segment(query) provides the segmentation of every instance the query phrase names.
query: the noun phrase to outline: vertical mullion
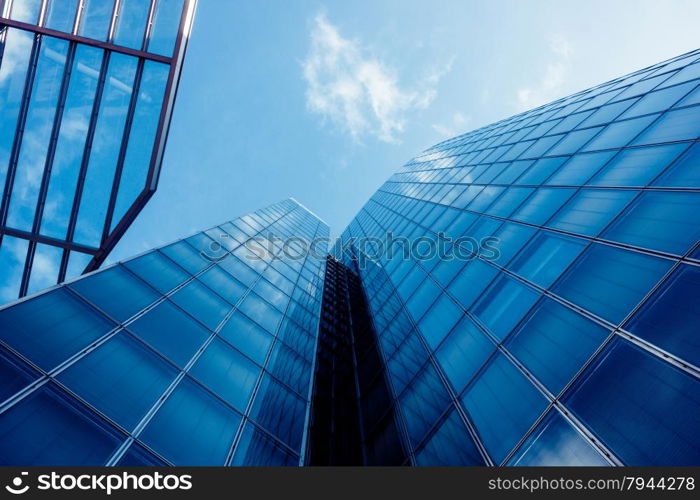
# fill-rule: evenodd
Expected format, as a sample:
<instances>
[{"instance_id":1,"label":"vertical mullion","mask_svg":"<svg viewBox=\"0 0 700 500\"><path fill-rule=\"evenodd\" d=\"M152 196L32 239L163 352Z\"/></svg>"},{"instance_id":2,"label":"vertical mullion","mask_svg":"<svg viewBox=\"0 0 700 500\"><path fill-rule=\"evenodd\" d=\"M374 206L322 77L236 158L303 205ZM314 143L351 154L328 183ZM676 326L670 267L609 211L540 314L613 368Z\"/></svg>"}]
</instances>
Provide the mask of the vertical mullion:
<instances>
[{"instance_id":1,"label":"vertical mullion","mask_svg":"<svg viewBox=\"0 0 700 500\"><path fill-rule=\"evenodd\" d=\"M156 8L158 0L151 0L150 8L142 42L141 50L145 52L149 43L150 37L152 31Z\"/></svg>"},{"instance_id":2,"label":"vertical mullion","mask_svg":"<svg viewBox=\"0 0 700 500\"><path fill-rule=\"evenodd\" d=\"M120 13L121 7L121 0L114 0L114 4L113 8L112 15L108 31L107 42L111 44L114 42L114 38L117 24Z\"/></svg>"},{"instance_id":3,"label":"vertical mullion","mask_svg":"<svg viewBox=\"0 0 700 500\"><path fill-rule=\"evenodd\" d=\"M79 0L76 6L76 10L74 16L73 28L72 29L71 34L76 35L78 34L79 27L83 10L84 10L85 0Z\"/></svg>"},{"instance_id":4,"label":"vertical mullion","mask_svg":"<svg viewBox=\"0 0 700 500\"><path fill-rule=\"evenodd\" d=\"M144 68L144 59L140 58L138 64L134 81L132 94L130 100L126 121L123 132L121 144L116 168L106 216L100 245L102 248L110 233L111 224L115 207L127 150L132 128L136 106L138 99Z\"/></svg>"},{"instance_id":5,"label":"vertical mullion","mask_svg":"<svg viewBox=\"0 0 700 500\"><path fill-rule=\"evenodd\" d=\"M49 1L61 1L59 0L42 0L41 6L39 11L39 15L37 23L38 26L42 27L45 25L48 9Z\"/></svg>"}]
</instances>

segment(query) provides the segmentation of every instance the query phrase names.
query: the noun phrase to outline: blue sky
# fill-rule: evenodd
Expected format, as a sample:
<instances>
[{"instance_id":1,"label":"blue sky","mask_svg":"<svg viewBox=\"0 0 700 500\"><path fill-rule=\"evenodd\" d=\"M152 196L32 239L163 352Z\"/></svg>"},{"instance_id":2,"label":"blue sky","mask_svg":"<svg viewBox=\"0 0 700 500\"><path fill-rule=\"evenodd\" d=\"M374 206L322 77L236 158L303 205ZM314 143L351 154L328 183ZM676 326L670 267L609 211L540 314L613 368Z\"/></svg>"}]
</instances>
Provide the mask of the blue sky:
<instances>
[{"instance_id":1,"label":"blue sky","mask_svg":"<svg viewBox=\"0 0 700 500\"><path fill-rule=\"evenodd\" d=\"M200 0L182 79L158 191L108 259L114 262L293 195L330 224L332 234L338 234L388 176L415 155L436 142L699 47L700 2L694 0L642 1L578 1L361 0L326 2L282 0Z\"/></svg>"}]
</instances>

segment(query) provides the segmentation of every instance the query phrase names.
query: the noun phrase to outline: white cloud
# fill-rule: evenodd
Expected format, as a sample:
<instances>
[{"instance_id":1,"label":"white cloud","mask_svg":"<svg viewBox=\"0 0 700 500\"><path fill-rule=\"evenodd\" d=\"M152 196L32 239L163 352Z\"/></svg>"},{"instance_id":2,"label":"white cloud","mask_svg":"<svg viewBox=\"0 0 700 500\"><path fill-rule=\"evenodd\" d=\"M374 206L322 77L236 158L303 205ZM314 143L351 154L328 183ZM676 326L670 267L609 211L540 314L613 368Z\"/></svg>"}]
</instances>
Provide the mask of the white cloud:
<instances>
[{"instance_id":1,"label":"white cloud","mask_svg":"<svg viewBox=\"0 0 700 500\"><path fill-rule=\"evenodd\" d=\"M466 132L465 127L471 121L471 117L459 112L456 112L452 115L450 124L433 124L432 128L442 136L446 138L453 137L459 134Z\"/></svg>"},{"instance_id":2,"label":"white cloud","mask_svg":"<svg viewBox=\"0 0 700 500\"><path fill-rule=\"evenodd\" d=\"M341 129L349 133L355 140L359 140L365 135L372 135L385 142L397 142L397 135L404 130L408 114L414 111L427 108L436 96L435 88L440 80L451 68L451 63L424 76L414 89L405 88L399 81L396 70L376 57L358 41L343 38L336 27L328 21L324 14L318 14L314 20L311 32L311 45L308 55L302 64L304 78L307 83L306 103L309 110L332 122Z\"/></svg>"},{"instance_id":3,"label":"white cloud","mask_svg":"<svg viewBox=\"0 0 700 500\"><path fill-rule=\"evenodd\" d=\"M549 41L549 49L553 58L548 63L545 69L544 74L538 85L534 87L518 89L516 93L518 107L522 110L530 109L550 101L559 97L564 84L571 69L571 62L572 48L568 41L560 35L551 37Z\"/></svg>"}]
</instances>

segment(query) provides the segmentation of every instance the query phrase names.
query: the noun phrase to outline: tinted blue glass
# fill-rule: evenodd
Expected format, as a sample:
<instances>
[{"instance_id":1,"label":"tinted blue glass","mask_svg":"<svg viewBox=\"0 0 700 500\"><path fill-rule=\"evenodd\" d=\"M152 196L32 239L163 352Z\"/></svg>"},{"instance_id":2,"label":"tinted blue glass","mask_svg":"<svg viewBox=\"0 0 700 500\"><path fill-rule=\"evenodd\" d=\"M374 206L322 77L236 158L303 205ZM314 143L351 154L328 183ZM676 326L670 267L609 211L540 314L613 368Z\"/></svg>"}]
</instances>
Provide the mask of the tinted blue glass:
<instances>
[{"instance_id":1,"label":"tinted blue glass","mask_svg":"<svg viewBox=\"0 0 700 500\"><path fill-rule=\"evenodd\" d=\"M184 0L159 0L155 14L154 23L147 51L167 56L172 56L180 22Z\"/></svg>"},{"instance_id":2,"label":"tinted blue glass","mask_svg":"<svg viewBox=\"0 0 700 500\"><path fill-rule=\"evenodd\" d=\"M664 111L671 107L692 89L697 86L697 81L691 82L666 88L652 92L642 97L639 102L625 113L624 117L636 116L648 113Z\"/></svg>"},{"instance_id":3,"label":"tinted blue glass","mask_svg":"<svg viewBox=\"0 0 700 500\"><path fill-rule=\"evenodd\" d=\"M256 323L240 312L235 312L225 324L219 333L222 337L232 345L258 363L262 365L272 342L272 336Z\"/></svg>"},{"instance_id":4,"label":"tinted blue glass","mask_svg":"<svg viewBox=\"0 0 700 500\"><path fill-rule=\"evenodd\" d=\"M407 302L406 306L409 312L416 321L420 320L433 302L440 294L441 290L437 284L433 280L426 278Z\"/></svg>"},{"instance_id":5,"label":"tinted blue glass","mask_svg":"<svg viewBox=\"0 0 700 500\"><path fill-rule=\"evenodd\" d=\"M83 7L78 33L79 35L104 41L107 37L110 23L113 12L114 0L84 0Z\"/></svg>"},{"instance_id":6,"label":"tinted blue glass","mask_svg":"<svg viewBox=\"0 0 700 500\"><path fill-rule=\"evenodd\" d=\"M266 368L279 380L295 391L300 394L307 394L309 387L309 381L311 369L311 364L305 360L291 349L279 341L275 346Z\"/></svg>"},{"instance_id":7,"label":"tinted blue glass","mask_svg":"<svg viewBox=\"0 0 700 500\"><path fill-rule=\"evenodd\" d=\"M633 142L636 144L649 144L680 140L696 139L700 134L700 105L667 112L658 120L644 133Z\"/></svg>"},{"instance_id":8,"label":"tinted blue glass","mask_svg":"<svg viewBox=\"0 0 700 500\"><path fill-rule=\"evenodd\" d=\"M663 285L645 304L625 326L627 330L673 354L692 363L696 366L700 366L700 338L697 334L697 326L700 322L700 311L697 306L697 298L700 294L700 269L693 266L682 264Z\"/></svg>"},{"instance_id":9,"label":"tinted blue glass","mask_svg":"<svg viewBox=\"0 0 700 500\"><path fill-rule=\"evenodd\" d=\"M114 41L115 44L129 47L135 49L141 49L143 44L143 39L147 23L150 6L149 2L141 0L122 0L120 4Z\"/></svg>"},{"instance_id":10,"label":"tinted blue glass","mask_svg":"<svg viewBox=\"0 0 700 500\"><path fill-rule=\"evenodd\" d=\"M194 353L203 343L209 335L206 329L168 301L165 301L154 308L133 323L129 325L129 329L150 345L181 367L187 363Z\"/></svg>"},{"instance_id":11,"label":"tinted blue glass","mask_svg":"<svg viewBox=\"0 0 700 500\"><path fill-rule=\"evenodd\" d=\"M575 190L568 188L539 188L531 197L527 199L519 209L513 214L512 218L518 220L537 225L541 225L546 221L574 194Z\"/></svg>"},{"instance_id":12,"label":"tinted blue glass","mask_svg":"<svg viewBox=\"0 0 700 500\"><path fill-rule=\"evenodd\" d=\"M441 466L485 465L484 461L477 449L464 424L456 411L452 411L447 419L443 422L416 456L417 465Z\"/></svg>"},{"instance_id":13,"label":"tinted blue glass","mask_svg":"<svg viewBox=\"0 0 700 500\"><path fill-rule=\"evenodd\" d=\"M530 188L510 187L504 192L502 196L491 205L487 211L489 214L502 217L509 217L513 212L534 190ZM457 236L461 236L467 233L462 233Z\"/></svg>"},{"instance_id":14,"label":"tinted blue glass","mask_svg":"<svg viewBox=\"0 0 700 500\"><path fill-rule=\"evenodd\" d=\"M700 392L700 381L675 368L661 360L622 340L618 339L601 355L596 363L587 369L586 375L581 382L567 393L565 403L587 427L593 431L609 449L627 465L692 465L700 462L700 444L697 439L700 411L700 402L697 397Z\"/></svg>"},{"instance_id":15,"label":"tinted blue glass","mask_svg":"<svg viewBox=\"0 0 700 500\"><path fill-rule=\"evenodd\" d=\"M42 387L0 415L0 465L40 465L51 466L70 465L74 466L89 465L103 465L126 437L120 435L105 422L81 405L79 405L57 388L50 384Z\"/></svg>"},{"instance_id":16,"label":"tinted blue glass","mask_svg":"<svg viewBox=\"0 0 700 500\"><path fill-rule=\"evenodd\" d=\"M558 394L595 351L609 334L608 330L550 299L545 299L535 307L530 315L509 338L506 344L510 352L516 356L534 376L538 378L554 395Z\"/></svg>"},{"instance_id":17,"label":"tinted blue glass","mask_svg":"<svg viewBox=\"0 0 700 500\"><path fill-rule=\"evenodd\" d=\"M10 18L15 20L32 24L37 24L42 2L42 0L14 0L12 4Z\"/></svg>"},{"instance_id":18,"label":"tinted blue glass","mask_svg":"<svg viewBox=\"0 0 700 500\"><path fill-rule=\"evenodd\" d=\"M607 152L583 153L574 156L568 161L553 175L547 180L546 184L555 185L579 185L584 184L614 155L614 152L608 151Z\"/></svg>"},{"instance_id":19,"label":"tinted blue glass","mask_svg":"<svg viewBox=\"0 0 700 500\"><path fill-rule=\"evenodd\" d=\"M628 99L605 105L600 108L591 115L582 126L589 126L606 124L614 120L622 113L638 100L636 99Z\"/></svg>"},{"instance_id":20,"label":"tinted blue glass","mask_svg":"<svg viewBox=\"0 0 700 500\"><path fill-rule=\"evenodd\" d=\"M304 427L306 404L303 400L280 384L268 375L265 375L256 395L251 415L255 422L270 432L294 450L299 451L301 444Z\"/></svg>"},{"instance_id":21,"label":"tinted blue glass","mask_svg":"<svg viewBox=\"0 0 700 500\"><path fill-rule=\"evenodd\" d=\"M153 289L119 265L107 270L93 274L70 284L71 288L86 298L117 321L124 321L154 302L159 296Z\"/></svg>"},{"instance_id":22,"label":"tinted blue glass","mask_svg":"<svg viewBox=\"0 0 700 500\"><path fill-rule=\"evenodd\" d=\"M675 158L686 148L685 144L668 145L644 148L638 148L625 150L617 156L597 175L590 181L590 185L613 186L645 186L652 180Z\"/></svg>"},{"instance_id":23,"label":"tinted blue glass","mask_svg":"<svg viewBox=\"0 0 700 500\"><path fill-rule=\"evenodd\" d=\"M467 390L462 398L463 403L469 414L488 452L496 463L500 464L548 405L543 395L501 354L495 357Z\"/></svg>"},{"instance_id":24,"label":"tinted blue glass","mask_svg":"<svg viewBox=\"0 0 700 500\"><path fill-rule=\"evenodd\" d=\"M566 135L566 137L547 153L550 155L570 154L577 151L601 130L604 127L596 127L573 131Z\"/></svg>"},{"instance_id":25,"label":"tinted blue glass","mask_svg":"<svg viewBox=\"0 0 700 500\"><path fill-rule=\"evenodd\" d=\"M261 369L244 356L221 340L215 339L205 350L192 368L189 373L237 409L244 412L259 373Z\"/></svg>"},{"instance_id":26,"label":"tinted blue glass","mask_svg":"<svg viewBox=\"0 0 700 500\"><path fill-rule=\"evenodd\" d=\"M152 467L157 466L163 466L167 464L151 453L142 446L133 442L126 452L118 462L117 466L148 466Z\"/></svg>"},{"instance_id":27,"label":"tinted blue glass","mask_svg":"<svg viewBox=\"0 0 700 500\"><path fill-rule=\"evenodd\" d=\"M186 377L167 399L140 436L141 440L175 465L224 465L228 453L241 420L241 416Z\"/></svg>"},{"instance_id":28,"label":"tinted blue glass","mask_svg":"<svg viewBox=\"0 0 700 500\"><path fill-rule=\"evenodd\" d=\"M610 125L582 149L587 151L603 149L624 147L658 117L658 115L650 115L641 117L614 123Z\"/></svg>"},{"instance_id":29,"label":"tinted blue glass","mask_svg":"<svg viewBox=\"0 0 700 500\"><path fill-rule=\"evenodd\" d=\"M482 297L475 305L473 310L475 315L483 322L496 337L502 340L525 314L538 298L539 293L507 276L501 276L495 280L491 287L484 293Z\"/></svg>"},{"instance_id":30,"label":"tinted blue glass","mask_svg":"<svg viewBox=\"0 0 700 500\"><path fill-rule=\"evenodd\" d=\"M50 370L112 329L114 325L64 289L59 288L28 301L23 302L0 312L0 336L8 344L45 370Z\"/></svg>"},{"instance_id":31,"label":"tinted blue glass","mask_svg":"<svg viewBox=\"0 0 700 500\"><path fill-rule=\"evenodd\" d=\"M294 466L299 465L299 457L291 453L263 432L255 427L252 423L247 423L242 434L231 464L235 466Z\"/></svg>"},{"instance_id":32,"label":"tinted blue glass","mask_svg":"<svg viewBox=\"0 0 700 500\"><path fill-rule=\"evenodd\" d=\"M461 309L446 295L442 295L420 321L419 325L424 337L432 349L435 349L445 337L462 315Z\"/></svg>"},{"instance_id":33,"label":"tinted blue glass","mask_svg":"<svg viewBox=\"0 0 700 500\"><path fill-rule=\"evenodd\" d=\"M595 236L613 219L634 196L636 192L629 190L624 191L602 190L582 190L577 194L548 222L547 226L563 230L590 236Z\"/></svg>"},{"instance_id":34,"label":"tinted blue glass","mask_svg":"<svg viewBox=\"0 0 700 500\"><path fill-rule=\"evenodd\" d=\"M73 26L75 20L77 7L79 0L51 0L49 4L46 17L45 26L48 28L66 32L72 32Z\"/></svg>"},{"instance_id":35,"label":"tinted blue glass","mask_svg":"<svg viewBox=\"0 0 700 500\"><path fill-rule=\"evenodd\" d=\"M523 246L531 237L537 231L534 228L520 224L506 222L501 228L495 236L497 240L493 242L492 247L498 250L494 260L499 266L505 266L510 260Z\"/></svg>"},{"instance_id":36,"label":"tinted blue glass","mask_svg":"<svg viewBox=\"0 0 700 500\"><path fill-rule=\"evenodd\" d=\"M244 294L247 288L242 284L226 272L217 267L213 267L200 276L199 280L206 284L212 290L232 304L236 304Z\"/></svg>"},{"instance_id":37,"label":"tinted blue glass","mask_svg":"<svg viewBox=\"0 0 700 500\"><path fill-rule=\"evenodd\" d=\"M28 295L36 293L57 283L61 262L63 255L63 249L51 245L37 244L32 263L32 267L27 292Z\"/></svg>"},{"instance_id":38,"label":"tinted blue glass","mask_svg":"<svg viewBox=\"0 0 700 500\"><path fill-rule=\"evenodd\" d=\"M519 177L515 184L528 184L537 185L541 184L561 166L569 157L559 157L557 158L550 158L538 160L523 175Z\"/></svg>"},{"instance_id":39,"label":"tinted blue glass","mask_svg":"<svg viewBox=\"0 0 700 500\"><path fill-rule=\"evenodd\" d=\"M195 280L189 283L184 287L176 292L170 299L177 304L212 330L214 330L224 318L232 306L200 282Z\"/></svg>"},{"instance_id":40,"label":"tinted blue glass","mask_svg":"<svg viewBox=\"0 0 700 500\"><path fill-rule=\"evenodd\" d=\"M166 293L187 280L189 276L185 271L162 254L156 251L128 261L122 264L161 293Z\"/></svg>"},{"instance_id":41,"label":"tinted blue glass","mask_svg":"<svg viewBox=\"0 0 700 500\"><path fill-rule=\"evenodd\" d=\"M484 363L495 349L495 346L477 326L469 319L464 317L460 323L455 327L445 341L439 348L435 354L445 374L452 384L455 390L459 393L476 372Z\"/></svg>"},{"instance_id":42,"label":"tinted blue glass","mask_svg":"<svg viewBox=\"0 0 700 500\"><path fill-rule=\"evenodd\" d=\"M240 306L240 310L247 316L266 329L270 333L275 333L282 318L282 314L266 302L257 294L250 292Z\"/></svg>"},{"instance_id":43,"label":"tinted blue glass","mask_svg":"<svg viewBox=\"0 0 700 500\"><path fill-rule=\"evenodd\" d=\"M190 245L183 241L168 246L161 249L164 254L190 273L195 274L202 270L210 265L210 262L205 259L201 254Z\"/></svg>"},{"instance_id":44,"label":"tinted blue glass","mask_svg":"<svg viewBox=\"0 0 700 500\"><path fill-rule=\"evenodd\" d=\"M652 184L660 186L683 187L700 187L700 144L696 143L677 161L661 176Z\"/></svg>"},{"instance_id":45,"label":"tinted blue glass","mask_svg":"<svg viewBox=\"0 0 700 500\"><path fill-rule=\"evenodd\" d=\"M605 466L609 464L598 451L555 410L551 410L545 418L532 433L509 462L508 465L521 466Z\"/></svg>"},{"instance_id":46,"label":"tinted blue glass","mask_svg":"<svg viewBox=\"0 0 700 500\"><path fill-rule=\"evenodd\" d=\"M487 287L491 280L498 272L496 268L479 260L474 260L466 265L460 275L455 278L448 288L450 292L464 308L469 308L476 298L480 296L483 290Z\"/></svg>"},{"instance_id":47,"label":"tinted blue glass","mask_svg":"<svg viewBox=\"0 0 700 500\"><path fill-rule=\"evenodd\" d=\"M565 298L614 323L619 323L639 302L659 280L671 266L670 261L637 253L597 244L593 244L577 261L555 287L554 291Z\"/></svg>"},{"instance_id":48,"label":"tinted blue glass","mask_svg":"<svg viewBox=\"0 0 700 500\"><path fill-rule=\"evenodd\" d=\"M545 232L540 232L516 258L509 268L521 276L545 288L549 287L552 283L568 266L585 247L586 241L563 236L555 233Z\"/></svg>"},{"instance_id":49,"label":"tinted blue glass","mask_svg":"<svg viewBox=\"0 0 700 500\"><path fill-rule=\"evenodd\" d=\"M688 251L700 238L700 227L697 223L697 215L700 210L700 193L659 192L643 192L627 209L603 234L604 238L656 250L682 255Z\"/></svg>"},{"instance_id":50,"label":"tinted blue glass","mask_svg":"<svg viewBox=\"0 0 700 500\"><path fill-rule=\"evenodd\" d=\"M177 373L176 369L157 356L145 346L126 334L120 333L70 367L59 375L58 379L74 392L128 430L132 430L145 414L163 393Z\"/></svg>"},{"instance_id":51,"label":"tinted blue glass","mask_svg":"<svg viewBox=\"0 0 700 500\"><path fill-rule=\"evenodd\" d=\"M0 385L0 402L4 401L9 397L28 385L34 379L38 378L39 374L27 364L5 349L0 347L0 380L2 380L2 385Z\"/></svg>"},{"instance_id":52,"label":"tinted blue glass","mask_svg":"<svg viewBox=\"0 0 700 500\"><path fill-rule=\"evenodd\" d=\"M399 398L399 404L403 412L405 422L410 441L414 447L421 442L428 430L436 424L440 416L447 410L450 400L446 390L432 365L428 364L417 376L405 390Z\"/></svg>"}]
</instances>

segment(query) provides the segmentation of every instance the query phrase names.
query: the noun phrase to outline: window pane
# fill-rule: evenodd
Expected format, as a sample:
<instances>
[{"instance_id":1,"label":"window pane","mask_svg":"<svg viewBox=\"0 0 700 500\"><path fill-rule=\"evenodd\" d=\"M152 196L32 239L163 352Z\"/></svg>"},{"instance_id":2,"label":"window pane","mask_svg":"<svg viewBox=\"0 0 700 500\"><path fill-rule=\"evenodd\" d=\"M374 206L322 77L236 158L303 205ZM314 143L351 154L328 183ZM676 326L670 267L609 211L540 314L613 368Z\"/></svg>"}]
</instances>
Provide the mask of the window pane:
<instances>
[{"instance_id":1,"label":"window pane","mask_svg":"<svg viewBox=\"0 0 700 500\"><path fill-rule=\"evenodd\" d=\"M268 334L265 330L240 312L236 312L230 318L223 327L219 334L226 340L234 346L259 364L263 364L265 358L272 343L272 336Z\"/></svg>"},{"instance_id":2,"label":"window pane","mask_svg":"<svg viewBox=\"0 0 700 500\"><path fill-rule=\"evenodd\" d=\"M607 150L607 152L583 153L577 155L573 157L566 163L552 176L548 179L546 183L552 185L582 185L596 173L615 153Z\"/></svg>"},{"instance_id":3,"label":"window pane","mask_svg":"<svg viewBox=\"0 0 700 500\"><path fill-rule=\"evenodd\" d=\"M171 303L167 301L160 304L130 325L129 329L179 366L183 367L209 336L209 332L180 310Z\"/></svg>"},{"instance_id":4,"label":"window pane","mask_svg":"<svg viewBox=\"0 0 700 500\"><path fill-rule=\"evenodd\" d=\"M224 465L225 461L241 419L238 414L190 380L185 378L168 398L141 435L141 440L175 465L183 466Z\"/></svg>"},{"instance_id":5,"label":"window pane","mask_svg":"<svg viewBox=\"0 0 700 500\"><path fill-rule=\"evenodd\" d=\"M133 430L145 414L159 398L177 374L177 370L164 361L142 344L125 333L120 333L60 374L58 379L78 395L128 430Z\"/></svg>"},{"instance_id":6,"label":"window pane","mask_svg":"<svg viewBox=\"0 0 700 500\"><path fill-rule=\"evenodd\" d=\"M304 427L306 404L303 400L277 382L268 375L264 377L256 396L251 416L257 423L284 442L294 450L298 452L300 449Z\"/></svg>"},{"instance_id":7,"label":"window pane","mask_svg":"<svg viewBox=\"0 0 700 500\"><path fill-rule=\"evenodd\" d=\"M53 29L70 33L72 32L79 0L50 0L45 24L47 28Z\"/></svg>"},{"instance_id":8,"label":"window pane","mask_svg":"<svg viewBox=\"0 0 700 500\"><path fill-rule=\"evenodd\" d=\"M658 179L653 184L653 185L675 187L700 187L700 144L696 143Z\"/></svg>"},{"instance_id":9,"label":"window pane","mask_svg":"<svg viewBox=\"0 0 700 500\"><path fill-rule=\"evenodd\" d=\"M124 269L120 264L107 270L99 272L68 285L116 320L121 322L129 318L155 301L159 296L153 289Z\"/></svg>"},{"instance_id":10,"label":"window pane","mask_svg":"<svg viewBox=\"0 0 700 500\"><path fill-rule=\"evenodd\" d=\"M556 286L554 291L565 298L616 324L620 322L639 302L659 280L672 264L662 259L598 244L593 244L578 260Z\"/></svg>"},{"instance_id":11,"label":"window pane","mask_svg":"<svg viewBox=\"0 0 700 500\"><path fill-rule=\"evenodd\" d=\"M593 431L611 451L627 465L694 465L700 461L700 445L697 438L698 418L700 414L700 402L697 397L700 392L700 381L678 370L661 360L618 338L588 371L580 383L569 391L565 403L587 427Z\"/></svg>"},{"instance_id":12,"label":"window pane","mask_svg":"<svg viewBox=\"0 0 700 500\"><path fill-rule=\"evenodd\" d=\"M191 374L223 399L240 411L245 411L259 373L261 369L244 356L221 340L214 339L191 369Z\"/></svg>"},{"instance_id":13,"label":"window pane","mask_svg":"<svg viewBox=\"0 0 700 500\"><path fill-rule=\"evenodd\" d=\"M232 465L237 466L294 466L299 465L299 457L293 455L260 430L255 427L252 423L248 423L245 427L233 458Z\"/></svg>"},{"instance_id":14,"label":"window pane","mask_svg":"<svg viewBox=\"0 0 700 500\"><path fill-rule=\"evenodd\" d=\"M577 194L548 222L547 226L563 230L595 237L609 222L635 195L635 191L592 190L582 190Z\"/></svg>"},{"instance_id":15,"label":"window pane","mask_svg":"<svg viewBox=\"0 0 700 500\"><path fill-rule=\"evenodd\" d=\"M0 336L9 345L38 365L43 369L48 371L111 330L114 325L64 289L60 288L16 305L0 312Z\"/></svg>"},{"instance_id":16,"label":"window pane","mask_svg":"<svg viewBox=\"0 0 700 500\"><path fill-rule=\"evenodd\" d=\"M42 1L43 0L13 0L10 18L15 20L32 24L37 24Z\"/></svg>"},{"instance_id":17,"label":"window pane","mask_svg":"<svg viewBox=\"0 0 700 500\"><path fill-rule=\"evenodd\" d=\"M142 48L145 29L148 22L148 17L150 6L150 2L142 0L122 0L120 6L114 40L115 44L120 45L139 50Z\"/></svg>"},{"instance_id":18,"label":"window pane","mask_svg":"<svg viewBox=\"0 0 700 500\"><path fill-rule=\"evenodd\" d=\"M107 37L112 15L113 14L114 0L85 0L83 6L78 34L85 37L105 41Z\"/></svg>"},{"instance_id":19,"label":"window pane","mask_svg":"<svg viewBox=\"0 0 700 500\"><path fill-rule=\"evenodd\" d=\"M538 292L504 275L496 279L490 288L484 293L482 297L474 306L473 312L496 337L502 340L519 321L540 296Z\"/></svg>"},{"instance_id":20,"label":"window pane","mask_svg":"<svg viewBox=\"0 0 700 500\"><path fill-rule=\"evenodd\" d=\"M0 346L0 380L2 380L2 385L0 385L0 403L16 393L28 385L33 380L39 378L39 373L32 368L9 351Z\"/></svg>"},{"instance_id":21,"label":"window pane","mask_svg":"<svg viewBox=\"0 0 700 500\"><path fill-rule=\"evenodd\" d=\"M448 394L433 366L428 364L416 377L406 389L399 399L399 404L403 412L406 427L411 443L415 447L422 441L429 429L435 425L441 416L448 408L450 401Z\"/></svg>"},{"instance_id":22,"label":"window pane","mask_svg":"<svg viewBox=\"0 0 700 500\"><path fill-rule=\"evenodd\" d=\"M257 295L251 291L240 306L240 310L257 323L262 326L270 333L275 334L283 315Z\"/></svg>"},{"instance_id":23,"label":"window pane","mask_svg":"<svg viewBox=\"0 0 700 500\"><path fill-rule=\"evenodd\" d=\"M30 295L52 286L58 282L58 278L61 261L63 254L63 249L53 246L41 244L37 244L31 271L27 294Z\"/></svg>"},{"instance_id":24,"label":"window pane","mask_svg":"<svg viewBox=\"0 0 700 500\"><path fill-rule=\"evenodd\" d=\"M453 296L460 302L465 309L469 308L476 298L480 296L483 290L487 287L491 280L498 272L496 268L479 260L474 260L466 265L458 277L449 285L448 289Z\"/></svg>"},{"instance_id":25,"label":"window pane","mask_svg":"<svg viewBox=\"0 0 700 500\"><path fill-rule=\"evenodd\" d=\"M547 402L543 395L503 355L499 354L489 364L463 396L462 400L487 450L496 463L500 463L523 436L547 406Z\"/></svg>"},{"instance_id":26,"label":"window pane","mask_svg":"<svg viewBox=\"0 0 700 500\"><path fill-rule=\"evenodd\" d=\"M567 237L548 232L541 232L531 242L516 258L509 268L521 276L547 289L554 281L568 266L584 248L586 244L584 240Z\"/></svg>"},{"instance_id":27,"label":"window pane","mask_svg":"<svg viewBox=\"0 0 700 500\"><path fill-rule=\"evenodd\" d=\"M606 127L598 136L585 146L584 150L590 151L595 150L624 147L658 117L658 115L650 115L642 117L614 123Z\"/></svg>"},{"instance_id":28,"label":"window pane","mask_svg":"<svg viewBox=\"0 0 700 500\"><path fill-rule=\"evenodd\" d=\"M150 466L148 467L163 466L167 464L148 451L142 446L133 442L126 452L118 462L116 466L143 466L141 467Z\"/></svg>"},{"instance_id":29,"label":"window pane","mask_svg":"<svg viewBox=\"0 0 700 500\"><path fill-rule=\"evenodd\" d=\"M700 310L697 306L697 298L700 294L700 269L694 266L682 264L663 285L645 304L625 326L627 330L673 354L692 363L696 366L700 366L700 338L697 334L697 326L700 322Z\"/></svg>"},{"instance_id":30,"label":"window pane","mask_svg":"<svg viewBox=\"0 0 700 500\"><path fill-rule=\"evenodd\" d=\"M442 423L438 429L416 456L417 465L436 466L486 465L485 464L465 426L456 411L452 411L449 417Z\"/></svg>"},{"instance_id":31,"label":"window pane","mask_svg":"<svg viewBox=\"0 0 700 500\"><path fill-rule=\"evenodd\" d=\"M309 389L310 376L311 370L311 364L288 347L281 342L277 342L274 348L267 365L267 369L279 380L295 391L299 394L306 395Z\"/></svg>"},{"instance_id":32,"label":"window pane","mask_svg":"<svg viewBox=\"0 0 700 500\"><path fill-rule=\"evenodd\" d=\"M246 287L220 268L215 266L210 269L198 278L209 287L232 304L236 305L246 291Z\"/></svg>"},{"instance_id":33,"label":"window pane","mask_svg":"<svg viewBox=\"0 0 700 500\"><path fill-rule=\"evenodd\" d=\"M178 31L183 8L184 0L159 0L155 14L154 23L148 47L148 51L154 53L167 56L172 56Z\"/></svg>"},{"instance_id":34,"label":"window pane","mask_svg":"<svg viewBox=\"0 0 700 500\"><path fill-rule=\"evenodd\" d=\"M189 276L185 271L159 252L155 251L124 263L123 265L135 274L148 283L161 293L166 293L189 278Z\"/></svg>"},{"instance_id":35,"label":"window pane","mask_svg":"<svg viewBox=\"0 0 700 500\"><path fill-rule=\"evenodd\" d=\"M508 350L520 360L530 372L542 382L556 396L600 345L609 334L608 330L550 299L544 299L533 310L529 316L508 339L507 344Z\"/></svg>"},{"instance_id":36,"label":"window pane","mask_svg":"<svg viewBox=\"0 0 700 500\"><path fill-rule=\"evenodd\" d=\"M4 413L0 417L0 464L13 466L28 465L58 466L62 465L81 466L94 466L103 465L125 438L94 414L58 389L51 384L42 387Z\"/></svg>"},{"instance_id":37,"label":"window pane","mask_svg":"<svg viewBox=\"0 0 700 500\"><path fill-rule=\"evenodd\" d=\"M700 136L700 106L695 106L674 111L670 111L666 113L658 120L644 133L633 142L636 144L648 144L680 140L685 140L694 139Z\"/></svg>"},{"instance_id":38,"label":"window pane","mask_svg":"<svg viewBox=\"0 0 700 500\"><path fill-rule=\"evenodd\" d=\"M645 186L652 180L675 158L687 147L684 143L671 145L625 150L616 157L597 175L591 180L590 185L609 186Z\"/></svg>"},{"instance_id":39,"label":"window pane","mask_svg":"<svg viewBox=\"0 0 700 500\"><path fill-rule=\"evenodd\" d=\"M426 341L433 350L440 344L463 314L462 310L445 294L442 294L423 317L419 324L420 329Z\"/></svg>"},{"instance_id":40,"label":"window pane","mask_svg":"<svg viewBox=\"0 0 700 500\"><path fill-rule=\"evenodd\" d=\"M217 325L222 321L232 306L200 282L195 280L189 283L184 287L176 292L170 299L177 304L212 330L216 329Z\"/></svg>"},{"instance_id":41,"label":"window pane","mask_svg":"<svg viewBox=\"0 0 700 500\"><path fill-rule=\"evenodd\" d=\"M209 266L210 264L201 254L190 245L183 241L181 241L160 249L164 254L189 272L195 274Z\"/></svg>"},{"instance_id":42,"label":"window pane","mask_svg":"<svg viewBox=\"0 0 700 500\"><path fill-rule=\"evenodd\" d=\"M513 219L523 221L531 224L540 225L545 223L574 193L576 189L562 188L540 188L529 198L524 203L512 216Z\"/></svg>"}]
</instances>

